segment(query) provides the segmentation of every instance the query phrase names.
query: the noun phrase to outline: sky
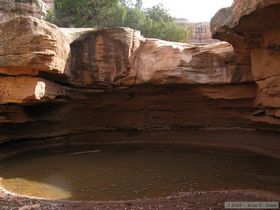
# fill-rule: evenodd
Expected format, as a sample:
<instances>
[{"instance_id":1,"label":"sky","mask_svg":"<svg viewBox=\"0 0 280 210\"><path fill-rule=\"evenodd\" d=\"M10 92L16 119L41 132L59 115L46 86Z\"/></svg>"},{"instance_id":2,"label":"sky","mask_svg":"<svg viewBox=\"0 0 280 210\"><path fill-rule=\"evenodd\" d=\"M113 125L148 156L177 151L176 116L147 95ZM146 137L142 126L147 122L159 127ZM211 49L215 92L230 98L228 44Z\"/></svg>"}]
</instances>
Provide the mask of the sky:
<instances>
[{"instance_id":1,"label":"sky","mask_svg":"<svg viewBox=\"0 0 280 210\"><path fill-rule=\"evenodd\" d=\"M233 0L143 0L143 6L146 7L150 7L156 4L161 3L167 8L172 16L178 18L185 18L187 19L191 22L205 22L203 21L209 22L210 20L220 8L227 7L228 7L232 4Z\"/></svg>"}]
</instances>

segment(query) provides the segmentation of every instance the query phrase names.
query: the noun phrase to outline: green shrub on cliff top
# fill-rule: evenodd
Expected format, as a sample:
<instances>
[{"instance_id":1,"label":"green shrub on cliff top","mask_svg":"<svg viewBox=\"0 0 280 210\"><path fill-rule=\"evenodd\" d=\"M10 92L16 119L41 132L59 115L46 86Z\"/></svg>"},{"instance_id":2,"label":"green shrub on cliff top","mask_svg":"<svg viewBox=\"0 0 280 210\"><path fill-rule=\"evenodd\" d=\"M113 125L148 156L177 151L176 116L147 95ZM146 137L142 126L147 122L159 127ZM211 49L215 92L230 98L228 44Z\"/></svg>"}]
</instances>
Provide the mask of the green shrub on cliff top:
<instances>
[{"instance_id":1,"label":"green shrub on cliff top","mask_svg":"<svg viewBox=\"0 0 280 210\"><path fill-rule=\"evenodd\" d=\"M61 27L102 27L121 26L130 27L137 30L140 30L145 37L150 37L173 41L186 42L189 33L187 28L183 28L175 23L173 19L165 8L160 4L147 9L142 9L142 0L54 0L54 9L47 13L46 20L56 24Z\"/></svg>"}]
</instances>

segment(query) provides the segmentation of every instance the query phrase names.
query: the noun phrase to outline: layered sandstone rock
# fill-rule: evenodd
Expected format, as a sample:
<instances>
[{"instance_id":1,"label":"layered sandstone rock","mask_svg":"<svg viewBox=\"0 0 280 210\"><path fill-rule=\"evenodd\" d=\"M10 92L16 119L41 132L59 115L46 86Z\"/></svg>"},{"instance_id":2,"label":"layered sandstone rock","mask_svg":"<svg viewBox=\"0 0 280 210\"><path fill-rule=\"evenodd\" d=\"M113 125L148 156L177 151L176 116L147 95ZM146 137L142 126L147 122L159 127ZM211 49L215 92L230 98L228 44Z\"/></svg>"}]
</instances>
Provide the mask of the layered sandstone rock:
<instances>
[{"instance_id":1,"label":"layered sandstone rock","mask_svg":"<svg viewBox=\"0 0 280 210\"><path fill-rule=\"evenodd\" d=\"M120 83L121 80L127 80L126 85L131 85L133 81L127 79L131 73L131 66L134 62L131 58L140 45L144 40L139 31L128 28L118 28L112 28L89 31L71 43L71 53L68 66L65 74L69 75L71 81L83 85L94 85L102 83L110 85Z\"/></svg>"},{"instance_id":2,"label":"layered sandstone rock","mask_svg":"<svg viewBox=\"0 0 280 210\"><path fill-rule=\"evenodd\" d=\"M189 84L196 83L210 83L219 84L244 82L251 81L251 77L250 72L240 69L243 67L236 65L235 58L232 48L228 43L221 43L202 47L198 47L180 43L175 43L152 39L144 39L139 32L128 28L95 29L62 29L55 26L44 21L29 17L19 17L0 25L0 32L2 35L0 39L1 48L0 55L1 63L0 72L9 75L18 75L23 74L36 75L40 72L47 72L60 73L69 77L71 81L80 83L86 85L102 82L106 82L110 84L118 84L131 85L135 83L139 84L148 82L165 83L185 83ZM23 31L25 31L24 36L17 36Z\"/></svg>"},{"instance_id":3,"label":"layered sandstone rock","mask_svg":"<svg viewBox=\"0 0 280 210\"><path fill-rule=\"evenodd\" d=\"M136 85L145 82L160 84L231 84L252 81L251 71L243 70L241 66L236 65L235 56L232 47L227 43L222 43L214 44L202 47L193 46L181 43L175 43L152 39L147 39L136 54L134 59L133 68L136 72Z\"/></svg>"},{"instance_id":4,"label":"layered sandstone rock","mask_svg":"<svg viewBox=\"0 0 280 210\"><path fill-rule=\"evenodd\" d=\"M126 28L111 28L113 29L100 30L89 32L71 44L71 62L67 69L67 73L73 82L77 82L84 85L94 85L102 83L110 85L158 84L226 84L247 82L252 81L251 72L236 64L232 47L226 43L222 43L201 47L193 46L182 43L176 43L153 39L145 39L140 36L139 32Z\"/></svg>"},{"instance_id":5,"label":"layered sandstone rock","mask_svg":"<svg viewBox=\"0 0 280 210\"><path fill-rule=\"evenodd\" d=\"M11 75L18 75L22 74L33 75L37 75L39 71L53 71L61 73L64 73L67 58L70 51L69 42L61 29L42 20L30 17L17 17L9 21L0 24L0 46L1 44L0 53L0 73Z\"/></svg>"},{"instance_id":6,"label":"layered sandstone rock","mask_svg":"<svg viewBox=\"0 0 280 210\"><path fill-rule=\"evenodd\" d=\"M55 83L44 82L44 79L57 81L57 86L62 85L67 86L95 87L99 85L106 85L109 89L112 85L127 86L146 84L164 85L169 84L235 84L251 81L251 72L242 69L242 66L236 65L235 58L232 47L226 43L222 43L201 47L192 46L181 43L175 43L152 39L144 39L139 32L128 28L86 29L62 29L39 19L30 17L17 17L0 25L0 46L0 73L7 76L3 78L1 90L2 94L1 103L21 102L30 99L37 99L35 92L36 81L42 79L46 86L46 90L54 89ZM27 87L25 92L17 97L18 88L22 88L25 80ZM61 97L60 90L51 94L57 93L57 97ZM18 36L23 30L25 35ZM46 99L53 99L56 97L46 97Z\"/></svg>"},{"instance_id":7,"label":"layered sandstone rock","mask_svg":"<svg viewBox=\"0 0 280 210\"><path fill-rule=\"evenodd\" d=\"M12 77L7 76L3 77L0 77L0 104L13 103L30 103L34 102L35 103L41 100L50 100L56 97L64 95L64 91L62 87L54 83L41 78L35 77L30 77L24 76Z\"/></svg>"},{"instance_id":8,"label":"layered sandstone rock","mask_svg":"<svg viewBox=\"0 0 280 210\"><path fill-rule=\"evenodd\" d=\"M54 145L58 142L63 144L97 142L100 132L106 136L105 142L119 141L114 135L119 132L125 141L138 142L136 132L147 132L151 139L159 131L182 130L245 129L266 129L265 125L252 121L251 117L260 110L255 109L256 87L251 74L246 65L240 63L229 44L223 43L200 47L180 43L176 43L153 39L143 38L138 31L127 28L79 29L62 29L33 17L18 17L0 25L0 75L0 143L7 142L14 140L38 140L38 147L41 139ZM273 124L269 129L279 130L279 125Z\"/></svg>"},{"instance_id":9,"label":"layered sandstone rock","mask_svg":"<svg viewBox=\"0 0 280 210\"><path fill-rule=\"evenodd\" d=\"M19 15L28 15L33 16L39 18L43 18L43 17L46 13L47 9L49 9L52 4L49 0L45 3L45 1L43 0L0 0L0 22L8 21L8 20L13 18Z\"/></svg>"},{"instance_id":10,"label":"layered sandstone rock","mask_svg":"<svg viewBox=\"0 0 280 210\"><path fill-rule=\"evenodd\" d=\"M211 25L213 36L215 38L230 42L233 46L239 60L248 65L251 69L253 78L258 85L258 92L256 100L256 103L260 109L252 119L258 121L265 122L271 124L279 124L280 122L279 116L280 106L280 50L279 52L280 46L280 4L279 0L253 0L247 1L239 0L235 0L233 4L230 8L226 8L219 11L212 20Z\"/></svg>"}]
</instances>

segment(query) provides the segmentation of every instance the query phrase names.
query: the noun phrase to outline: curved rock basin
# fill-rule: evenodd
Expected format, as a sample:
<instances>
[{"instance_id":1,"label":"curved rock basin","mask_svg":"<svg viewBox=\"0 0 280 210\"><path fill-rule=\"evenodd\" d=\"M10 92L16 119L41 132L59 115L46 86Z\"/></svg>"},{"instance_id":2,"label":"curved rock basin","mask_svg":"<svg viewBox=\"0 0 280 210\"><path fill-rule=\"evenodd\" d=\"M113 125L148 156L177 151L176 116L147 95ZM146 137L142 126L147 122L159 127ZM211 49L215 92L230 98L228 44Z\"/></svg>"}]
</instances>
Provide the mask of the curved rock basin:
<instances>
[{"instance_id":1,"label":"curved rock basin","mask_svg":"<svg viewBox=\"0 0 280 210\"><path fill-rule=\"evenodd\" d=\"M157 146L152 148L148 147L144 148L98 148L94 150L45 155L36 153L22 155L4 160L0 162L0 169L1 185L2 189L14 194L49 199L86 200L119 200L151 198L158 197L167 196L181 192L192 191L226 190L243 189L254 189L265 190L280 193L280 161L276 159L248 154L208 151L201 151L192 149L176 148L162 148Z\"/></svg>"}]
</instances>

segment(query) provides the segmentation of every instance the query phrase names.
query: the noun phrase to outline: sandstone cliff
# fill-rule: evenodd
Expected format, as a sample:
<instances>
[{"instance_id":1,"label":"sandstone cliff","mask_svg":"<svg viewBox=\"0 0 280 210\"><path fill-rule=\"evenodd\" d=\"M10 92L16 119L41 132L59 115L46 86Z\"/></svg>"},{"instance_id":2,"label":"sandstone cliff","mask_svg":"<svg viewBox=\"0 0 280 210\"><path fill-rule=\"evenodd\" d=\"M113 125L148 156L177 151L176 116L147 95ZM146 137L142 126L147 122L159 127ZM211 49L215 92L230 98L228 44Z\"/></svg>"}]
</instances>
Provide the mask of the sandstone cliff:
<instances>
[{"instance_id":1,"label":"sandstone cliff","mask_svg":"<svg viewBox=\"0 0 280 210\"><path fill-rule=\"evenodd\" d=\"M219 11L212 20L211 25L213 37L226 41L232 44L237 55L237 62L245 65L251 69L253 77L257 84L258 88L255 104L260 109L252 118L253 121L262 122L273 125L280 124L280 91L280 37L280 0L250 0L246 1L240 0L235 0L233 4L230 8L226 8Z\"/></svg>"},{"instance_id":2,"label":"sandstone cliff","mask_svg":"<svg viewBox=\"0 0 280 210\"><path fill-rule=\"evenodd\" d=\"M33 16L39 18L43 18L43 17L46 13L47 9L49 9L52 5L53 1L51 0L0 0L0 22L3 22L15 17L19 15L28 15Z\"/></svg>"},{"instance_id":3,"label":"sandstone cliff","mask_svg":"<svg viewBox=\"0 0 280 210\"><path fill-rule=\"evenodd\" d=\"M139 32L128 28L70 29L59 28L35 17L26 17L20 16L0 24L0 135L0 142L32 142L32 147L39 147L43 145L67 145L117 142L128 143L165 141L167 143L173 143L177 141L216 146L218 144L228 147L253 149L259 146L258 151L274 151L278 155L280 146L273 141L269 144L263 141L245 137L239 140L226 135L219 136L222 132L211 131L225 129L254 130L262 129L279 130L278 122L268 125L254 119L263 113L255 103L261 98L256 88L247 54L234 53L232 46L225 42L201 47L153 39L143 38ZM199 137L192 131L200 131ZM211 141L209 136L211 132L214 136ZM24 149L30 148L29 143Z\"/></svg>"},{"instance_id":4,"label":"sandstone cliff","mask_svg":"<svg viewBox=\"0 0 280 210\"><path fill-rule=\"evenodd\" d=\"M238 84L252 81L251 73L235 63L235 57L232 47L226 43L222 43L201 47L192 46L181 43L175 43L152 39L144 39L139 32L128 28L86 29L62 29L39 19L28 17L18 17L0 25L0 31L2 35L0 39L0 73L2 74L2 104L16 102L14 99L18 97L19 102L36 99L33 91L26 95L11 89L20 87L25 84L24 80L28 78L31 82L26 82L26 85L31 85L31 90L39 90L43 88L35 88L39 78L46 79L42 83L54 82L54 84L44 86L46 92L49 86L59 85L69 87L76 86L90 88L100 87L109 89L113 86L130 86L144 84L161 85L174 84ZM47 91L45 96L39 99L47 99ZM19 35L23 30L25 35Z\"/></svg>"}]
</instances>

